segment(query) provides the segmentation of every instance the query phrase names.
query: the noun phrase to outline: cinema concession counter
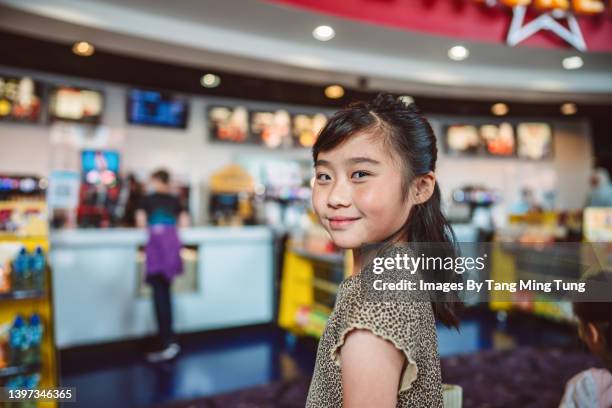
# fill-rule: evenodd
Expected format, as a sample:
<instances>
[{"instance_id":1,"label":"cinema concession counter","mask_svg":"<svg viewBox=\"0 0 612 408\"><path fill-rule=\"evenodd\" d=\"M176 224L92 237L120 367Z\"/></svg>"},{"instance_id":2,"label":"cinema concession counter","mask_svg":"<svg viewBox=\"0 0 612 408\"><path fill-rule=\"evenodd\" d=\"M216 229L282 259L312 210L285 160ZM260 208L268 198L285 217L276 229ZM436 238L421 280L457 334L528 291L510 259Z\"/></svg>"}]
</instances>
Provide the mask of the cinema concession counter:
<instances>
[{"instance_id":1,"label":"cinema concession counter","mask_svg":"<svg viewBox=\"0 0 612 408\"><path fill-rule=\"evenodd\" d=\"M57 346L62 348L142 337L154 333L156 329L152 303L147 286L142 284L144 257L143 246L146 242L146 231L133 229L98 229L94 230L70 230L53 232L51 239L51 261L54 271L53 277ZM174 284L174 326L177 332L190 332L271 322L273 318L274 293L273 288L273 234L267 227L193 227L181 231L181 238L184 245L183 255L185 274Z\"/></svg>"}]
</instances>

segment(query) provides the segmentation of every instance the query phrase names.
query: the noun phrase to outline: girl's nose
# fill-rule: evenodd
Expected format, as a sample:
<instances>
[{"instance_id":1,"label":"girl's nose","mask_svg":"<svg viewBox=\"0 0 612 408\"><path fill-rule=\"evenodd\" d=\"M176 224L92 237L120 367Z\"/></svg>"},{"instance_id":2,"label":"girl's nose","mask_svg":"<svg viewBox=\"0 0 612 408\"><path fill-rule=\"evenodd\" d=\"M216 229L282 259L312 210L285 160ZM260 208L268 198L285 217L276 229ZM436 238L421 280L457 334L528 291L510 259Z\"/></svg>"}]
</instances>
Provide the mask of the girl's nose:
<instances>
[{"instance_id":1,"label":"girl's nose","mask_svg":"<svg viewBox=\"0 0 612 408\"><path fill-rule=\"evenodd\" d=\"M346 183L339 181L334 184L331 190L328 197L328 205L334 208L339 207L348 207L351 201L350 198L350 190L346 184Z\"/></svg>"}]
</instances>

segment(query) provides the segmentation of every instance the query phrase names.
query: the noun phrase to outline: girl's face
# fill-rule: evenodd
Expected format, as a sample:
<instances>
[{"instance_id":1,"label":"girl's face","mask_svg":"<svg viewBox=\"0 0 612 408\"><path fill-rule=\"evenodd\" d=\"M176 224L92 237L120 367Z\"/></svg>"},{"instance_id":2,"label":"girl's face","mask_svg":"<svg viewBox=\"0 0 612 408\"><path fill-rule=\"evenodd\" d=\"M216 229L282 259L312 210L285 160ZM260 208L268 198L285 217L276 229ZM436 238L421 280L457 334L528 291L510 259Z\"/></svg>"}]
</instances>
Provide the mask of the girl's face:
<instances>
[{"instance_id":1,"label":"girl's face","mask_svg":"<svg viewBox=\"0 0 612 408\"><path fill-rule=\"evenodd\" d=\"M400 229L404 224L414 203L409 193L407 199L403 199L403 170L399 159L384 146L380 137L367 133L358 133L332 150L320 153L315 164L315 176L312 199L314 209L321 223L328 232L336 245L344 249L356 248L367 243L381 242Z\"/></svg>"}]
</instances>

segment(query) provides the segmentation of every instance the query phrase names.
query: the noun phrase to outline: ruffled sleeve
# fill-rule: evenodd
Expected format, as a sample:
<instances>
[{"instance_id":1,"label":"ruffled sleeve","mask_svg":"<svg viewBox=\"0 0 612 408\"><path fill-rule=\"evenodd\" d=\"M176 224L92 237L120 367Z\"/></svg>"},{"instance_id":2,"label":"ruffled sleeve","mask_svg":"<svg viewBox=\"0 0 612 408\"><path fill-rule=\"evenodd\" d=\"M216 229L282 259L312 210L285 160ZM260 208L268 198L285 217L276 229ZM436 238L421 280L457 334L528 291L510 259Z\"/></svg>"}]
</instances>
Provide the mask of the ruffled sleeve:
<instances>
[{"instance_id":1,"label":"ruffled sleeve","mask_svg":"<svg viewBox=\"0 0 612 408\"><path fill-rule=\"evenodd\" d=\"M424 318L430 325L433 318L430 304L422 302L374 302L356 301L346 310L345 314L341 320L338 340L331 349L330 356L336 364L340 367L340 350L345 341L346 337L351 330L358 329L368 330L377 336L392 343L395 347L403 353L406 359L400 378L399 392L410 389L418 374L416 354L418 350L415 344L418 337L419 324Z\"/></svg>"}]
</instances>

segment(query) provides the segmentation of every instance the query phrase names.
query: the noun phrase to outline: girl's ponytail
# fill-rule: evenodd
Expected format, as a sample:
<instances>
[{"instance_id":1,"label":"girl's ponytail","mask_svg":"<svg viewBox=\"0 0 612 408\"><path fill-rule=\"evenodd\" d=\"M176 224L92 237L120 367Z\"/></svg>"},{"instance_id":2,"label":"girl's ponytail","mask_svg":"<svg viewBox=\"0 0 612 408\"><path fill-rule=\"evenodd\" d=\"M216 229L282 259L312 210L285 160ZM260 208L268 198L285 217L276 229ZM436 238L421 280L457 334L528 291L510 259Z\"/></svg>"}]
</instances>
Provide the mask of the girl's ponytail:
<instances>
[{"instance_id":1,"label":"girl's ponytail","mask_svg":"<svg viewBox=\"0 0 612 408\"><path fill-rule=\"evenodd\" d=\"M410 242L418 249L418 253L423 253L443 259L447 257L456 257L458 252L455 244L456 240L454 233L450 224L443 214L441 208L441 192L436 182L433 193L428 201L414 206L407 222L404 227L405 234ZM444 294L442 298L438 296L432 303L433 310L438 320L448 327L459 327L459 321L456 310L461 307L461 303L456 295L452 293ZM444 283L458 281L458 276L452 271L442 270L428 271L434 275L432 281Z\"/></svg>"}]
</instances>

